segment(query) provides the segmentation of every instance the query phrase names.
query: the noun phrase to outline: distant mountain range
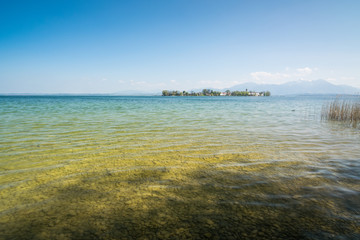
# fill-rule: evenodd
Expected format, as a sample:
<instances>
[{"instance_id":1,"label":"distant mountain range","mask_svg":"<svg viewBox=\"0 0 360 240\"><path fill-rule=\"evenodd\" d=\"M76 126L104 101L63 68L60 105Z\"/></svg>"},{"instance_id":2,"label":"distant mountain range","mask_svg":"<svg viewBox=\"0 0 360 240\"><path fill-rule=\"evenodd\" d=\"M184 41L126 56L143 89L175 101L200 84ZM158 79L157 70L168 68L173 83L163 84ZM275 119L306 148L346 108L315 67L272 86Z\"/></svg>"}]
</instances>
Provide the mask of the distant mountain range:
<instances>
[{"instance_id":1,"label":"distant mountain range","mask_svg":"<svg viewBox=\"0 0 360 240\"><path fill-rule=\"evenodd\" d=\"M129 90L123 90L125 91L120 91L115 93L109 94L107 95L120 96L150 96L161 95L161 91L163 90L155 91L147 91Z\"/></svg>"},{"instance_id":2,"label":"distant mountain range","mask_svg":"<svg viewBox=\"0 0 360 240\"><path fill-rule=\"evenodd\" d=\"M219 89L215 88L205 88L216 91L225 92L226 90L235 91L246 91L244 90L260 92L265 91L270 91L272 95L293 95L316 94L355 94L360 95L360 89L351 86L345 85L336 85L320 79L321 80L305 81L294 81L281 84L258 84L253 82L249 82L241 84L236 85L228 88ZM125 90L117 92L111 93L95 93L89 94L83 93L79 94L75 93L70 94L66 93L49 94L43 93L33 94L35 93L16 93L0 94L0 96L5 95L57 95L61 96L74 95L74 96L81 95L90 95L113 96L158 96L162 94L162 90L177 90L181 91L186 90L189 92L193 91L196 92L201 92L203 88L201 89L160 89L151 91L143 90L144 91L134 90Z\"/></svg>"},{"instance_id":3,"label":"distant mountain range","mask_svg":"<svg viewBox=\"0 0 360 240\"><path fill-rule=\"evenodd\" d=\"M306 94L360 94L360 89L356 88L346 85L335 85L328 82L324 80L315 80L313 81L295 81L289 82L282 84L259 84L251 82L244 83L242 84L236 85L232 87L224 89L212 89L219 91L224 91L228 89L231 91L237 91L235 90L243 91L247 89L250 91L254 91L258 92L263 91L270 91L272 95L283 95Z\"/></svg>"},{"instance_id":4,"label":"distant mountain range","mask_svg":"<svg viewBox=\"0 0 360 240\"><path fill-rule=\"evenodd\" d=\"M288 95L311 94L360 94L360 89L351 86L345 85L335 85L324 80L320 80L306 81L295 81L289 82L282 84L260 84L249 82L233 86L229 88L220 89L212 88L206 88L212 90L219 91L223 92L227 90L234 91L244 91L244 90L260 92L263 91L270 91L272 95ZM163 89L156 91L141 91L131 90L118 92L108 95L137 96L148 96L161 95L161 91L165 89ZM204 89L193 89L189 91L200 92ZM171 90L177 90L182 91L186 89L168 89Z\"/></svg>"}]
</instances>

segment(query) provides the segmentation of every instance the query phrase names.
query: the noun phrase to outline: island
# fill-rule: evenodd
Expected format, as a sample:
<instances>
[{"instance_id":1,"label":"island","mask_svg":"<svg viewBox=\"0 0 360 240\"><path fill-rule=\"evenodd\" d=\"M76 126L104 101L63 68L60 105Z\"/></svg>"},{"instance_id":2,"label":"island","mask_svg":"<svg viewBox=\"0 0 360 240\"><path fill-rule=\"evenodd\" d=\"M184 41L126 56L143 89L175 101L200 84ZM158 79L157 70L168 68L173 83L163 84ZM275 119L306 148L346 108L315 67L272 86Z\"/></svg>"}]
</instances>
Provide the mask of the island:
<instances>
[{"instance_id":1,"label":"island","mask_svg":"<svg viewBox=\"0 0 360 240\"><path fill-rule=\"evenodd\" d=\"M214 91L210 89L204 89L200 92L198 92L190 91L192 92L173 90L163 90L162 92L162 96L269 96L272 94L268 91L257 92L255 91L248 91L248 88L244 91L234 91L226 90L225 92L215 91Z\"/></svg>"}]
</instances>

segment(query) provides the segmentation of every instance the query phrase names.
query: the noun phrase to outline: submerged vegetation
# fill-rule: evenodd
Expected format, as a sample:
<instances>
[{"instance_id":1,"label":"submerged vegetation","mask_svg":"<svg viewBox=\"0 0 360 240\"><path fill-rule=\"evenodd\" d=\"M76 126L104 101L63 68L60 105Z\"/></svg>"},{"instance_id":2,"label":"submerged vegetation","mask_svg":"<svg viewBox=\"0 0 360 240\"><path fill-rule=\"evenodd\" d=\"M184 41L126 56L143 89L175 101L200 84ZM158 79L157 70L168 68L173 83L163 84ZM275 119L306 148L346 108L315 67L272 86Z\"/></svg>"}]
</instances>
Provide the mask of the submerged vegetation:
<instances>
[{"instance_id":1,"label":"submerged vegetation","mask_svg":"<svg viewBox=\"0 0 360 240\"><path fill-rule=\"evenodd\" d=\"M209 89L204 89L200 92L198 92L190 91L192 92L173 90L175 91L167 90L163 90L162 92L162 96L269 96L272 94L268 91L259 92L244 90L246 91L235 91L231 92L230 90L226 90L225 92L216 91Z\"/></svg>"},{"instance_id":2,"label":"submerged vegetation","mask_svg":"<svg viewBox=\"0 0 360 240\"><path fill-rule=\"evenodd\" d=\"M266 101L262 98L229 98L223 101L220 97L189 98L185 100L175 97L169 101L161 101L156 97L110 97L106 96L86 97L20 97L0 97L0 239L8 240L87 239L111 240L120 239L245 239L360 239L359 216L359 182L360 160L359 136L355 130L342 135L335 131L323 131L318 121L298 119L303 112L318 106L319 98L310 97L311 101L284 97ZM296 107L296 114L288 114Z\"/></svg>"},{"instance_id":3,"label":"submerged vegetation","mask_svg":"<svg viewBox=\"0 0 360 240\"><path fill-rule=\"evenodd\" d=\"M360 124L360 96L356 96L358 97L348 98L344 98L338 97L334 100L331 102L324 105L322 109L322 119L342 122L350 125L353 127L358 127Z\"/></svg>"}]
</instances>

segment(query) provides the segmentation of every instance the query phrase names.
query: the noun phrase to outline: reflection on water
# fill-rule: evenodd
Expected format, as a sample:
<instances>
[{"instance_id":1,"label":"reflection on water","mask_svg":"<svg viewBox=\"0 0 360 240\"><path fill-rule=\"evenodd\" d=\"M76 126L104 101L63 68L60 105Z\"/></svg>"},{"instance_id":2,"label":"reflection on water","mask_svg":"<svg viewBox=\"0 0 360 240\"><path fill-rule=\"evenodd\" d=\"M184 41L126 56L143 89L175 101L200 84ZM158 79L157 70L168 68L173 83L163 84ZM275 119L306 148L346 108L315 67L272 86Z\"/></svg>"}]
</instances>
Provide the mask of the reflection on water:
<instances>
[{"instance_id":1,"label":"reflection on water","mask_svg":"<svg viewBox=\"0 0 360 240\"><path fill-rule=\"evenodd\" d=\"M236 97L213 98L209 97L170 98L154 97L0 97L0 239L250 239L360 239L360 139L359 130L320 121L321 105L328 97L301 97L242 98Z\"/></svg>"}]
</instances>

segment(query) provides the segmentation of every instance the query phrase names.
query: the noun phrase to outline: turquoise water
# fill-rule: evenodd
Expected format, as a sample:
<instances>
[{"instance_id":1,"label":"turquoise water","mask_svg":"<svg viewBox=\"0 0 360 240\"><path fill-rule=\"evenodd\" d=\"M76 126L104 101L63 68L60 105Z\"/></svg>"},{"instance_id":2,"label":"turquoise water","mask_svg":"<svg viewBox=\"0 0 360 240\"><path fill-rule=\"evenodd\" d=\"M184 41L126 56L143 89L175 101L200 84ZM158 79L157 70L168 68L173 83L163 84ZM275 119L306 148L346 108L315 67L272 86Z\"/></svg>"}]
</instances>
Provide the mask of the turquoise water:
<instances>
[{"instance_id":1,"label":"turquoise water","mask_svg":"<svg viewBox=\"0 0 360 240\"><path fill-rule=\"evenodd\" d=\"M258 97L126 97L94 96L3 96L0 100L0 238L7 239L248 239L360 239L360 133L358 129L332 122L321 121L321 106L334 98L330 96Z\"/></svg>"}]
</instances>

